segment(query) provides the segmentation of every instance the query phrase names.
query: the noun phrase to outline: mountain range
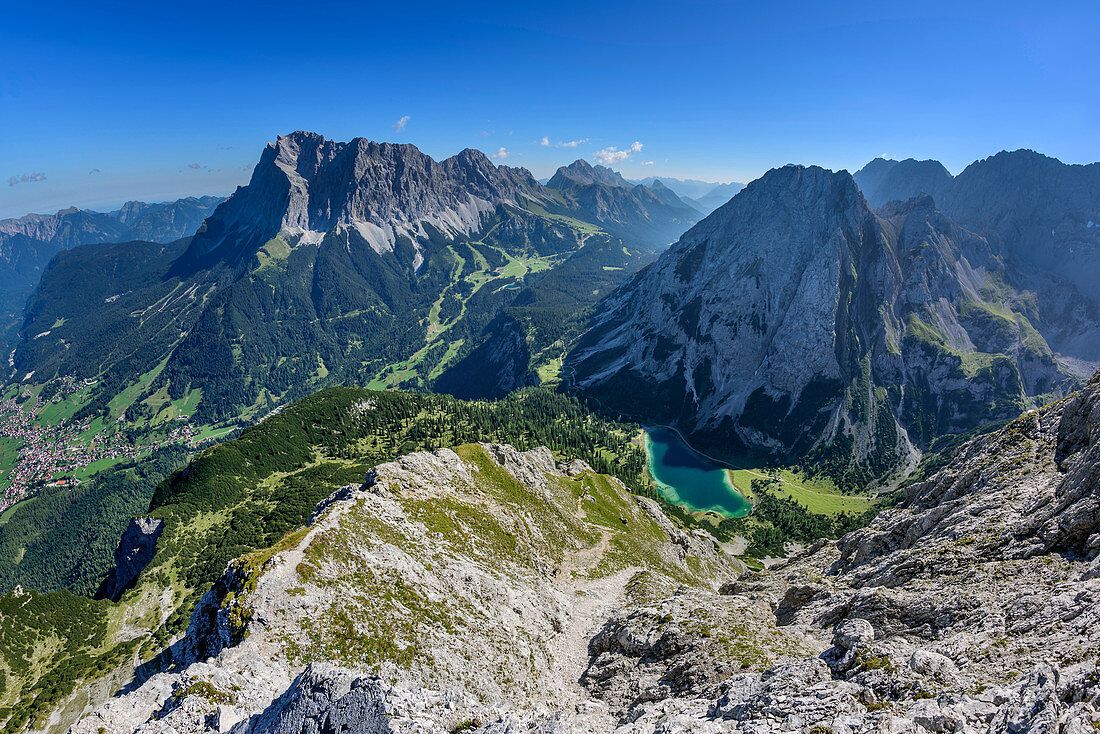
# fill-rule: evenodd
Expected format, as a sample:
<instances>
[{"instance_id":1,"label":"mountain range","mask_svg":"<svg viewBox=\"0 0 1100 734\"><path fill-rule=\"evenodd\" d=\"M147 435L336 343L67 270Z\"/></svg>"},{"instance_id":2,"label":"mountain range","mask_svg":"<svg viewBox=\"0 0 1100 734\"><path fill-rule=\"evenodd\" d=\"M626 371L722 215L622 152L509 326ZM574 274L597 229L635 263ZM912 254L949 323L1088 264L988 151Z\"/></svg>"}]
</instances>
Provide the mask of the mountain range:
<instances>
[{"instance_id":1,"label":"mountain range","mask_svg":"<svg viewBox=\"0 0 1100 734\"><path fill-rule=\"evenodd\" d=\"M99 212L71 207L50 215L29 214L19 218L0 220L0 289L13 290L33 287L52 256L60 251L81 245L138 240L165 243L192 235L223 199L219 196L186 197L177 201L151 204L139 201L127 201L120 209L109 212Z\"/></svg>"},{"instance_id":2,"label":"mountain range","mask_svg":"<svg viewBox=\"0 0 1100 734\"><path fill-rule=\"evenodd\" d=\"M1028 201L1044 195L1054 213L1067 210L1062 192L1083 185L1100 167L1072 167L1020 150L975 163L940 195L973 231L953 220L926 193L874 209L848 173L793 166L772 170L694 227L652 264L603 301L567 362L574 384L606 405L652 420L675 421L730 457L750 451L808 463L854 484L908 469L936 438L1014 416L1030 406L1072 390L1097 365L1100 325L1093 284L1050 265L1060 251L1072 258L1086 224L1037 254L1029 243L1035 230L1019 226L1034 214L1012 198L1024 190ZM891 185L920 193L925 165L888 169L915 172L913 181L901 177ZM1009 201L983 220L965 202L985 198ZM1019 188L1020 168L1045 177L1046 188ZM1073 214L1061 219L1083 218L1093 201L1077 195ZM881 188L885 179L863 174L864 186ZM877 176L884 165L867 167Z\"/></svg>"},{"instance_id":3,"label":"mountain range","mask_svg":"<svg viewBox=\"0 0 1100 734\"><path fill-rule=\"evenodd\" d=\"M1077 734L1100 720L1096 627L1100 611L1100 294L1096 259L1100 165L1070 166L1031 151L1000 152L952 176L936 161L873 161L855 174L792 164L689 200L677 180L628 181L611 169L576 160L544 183L471 149L438 162L415 147L298 132L275 139L231 198L9 220L11 247L55 248L24 308L0 422L0 461L49 466L0 522L0 723L11 733L383 732L600 734L954 732ZM715 479L752 511L698 510L657 477L658 460L672 474ZM659 459L644 425L662 425L684 445ZM116 454L94 453L109 438Z\"/></svg>"},{"instance_id":4,"label":"mountain range","mask_svg":"<svg viewBox=\"0 0 1100 734\"><path fill-rule=\"evenodd\" d=\"M51 258L60 251L82 245L137 240L167 243L193 234L223 199L218 196L187 197L173 202L151 203L128 201L118 210L105 213L71 207L50 215L30 214L17 218L0 220L0 344L10 349L14 345L27 297L38 282Z\"/></svg>"},{"instance_id":5,"label":"mountain range","mask_svg":"<svg viewBox=\"0 0 1100 734\"><path fill-rule=\"evenodd\" d=\"M660 177L650 176L640 180L627 180L633 184L640 184L651 186L658 181L675 192L680 198L704 214L708 214L723 204L744 187L744 183L719 183L709 182L693 179L679 179L671 177Z\"/></svg>"},{"instance_id":6,"label":"mountain range","mask_svg":"<svg viewBox=\"0 0 1100 734\"><path fill-rule=\"evenodd\" d=\"M534 380L535 362L559 355L573 315L605 294L698 219L698 213L665 188L628 185L581 161L560 170L549 186L542 186L525 169L496 166L480 151L467 150L438 163L412 146L357 140L342 144L300 131L280 138L264 150L249 182L216 208L192 238L168 244L138 243L84 247L62 253L52 262L27 306L21 339L12 358L16 377L67 374L98 379L92 411L103 410L118 392L145 379L131 417L155 417L157 405L145 400L160 391L174 400L201 392L199 418L214 419L267 410L330 383L427 388L437 381L479 386L478 395L497 395ZM484 361L465 359L480 346L500 355L487 374Z\"/></svg>"}]
</instances>

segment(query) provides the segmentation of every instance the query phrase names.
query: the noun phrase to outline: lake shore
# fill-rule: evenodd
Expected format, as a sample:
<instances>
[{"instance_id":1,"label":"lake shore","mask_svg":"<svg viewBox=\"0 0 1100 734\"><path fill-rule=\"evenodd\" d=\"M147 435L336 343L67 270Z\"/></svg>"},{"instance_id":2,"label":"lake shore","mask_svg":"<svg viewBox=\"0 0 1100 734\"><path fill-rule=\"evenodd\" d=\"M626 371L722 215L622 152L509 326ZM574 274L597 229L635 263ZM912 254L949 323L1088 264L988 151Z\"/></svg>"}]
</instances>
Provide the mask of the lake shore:
<instances>
[{"instance_id":1,"label":"lake shore","mask_svg":"<svg viewBox=\"0 0 1100 734\"><path fill-rule=\"evenodd\" d=\"M685 439L680 431L670 426L650 426L644 430L644 445L647 455L647 470L658 490L668 501L683 507L692 513L721 519L747 516L751 510L752 504L736 487L724 464L694 449Z\"/></svg>"}]
</instances>

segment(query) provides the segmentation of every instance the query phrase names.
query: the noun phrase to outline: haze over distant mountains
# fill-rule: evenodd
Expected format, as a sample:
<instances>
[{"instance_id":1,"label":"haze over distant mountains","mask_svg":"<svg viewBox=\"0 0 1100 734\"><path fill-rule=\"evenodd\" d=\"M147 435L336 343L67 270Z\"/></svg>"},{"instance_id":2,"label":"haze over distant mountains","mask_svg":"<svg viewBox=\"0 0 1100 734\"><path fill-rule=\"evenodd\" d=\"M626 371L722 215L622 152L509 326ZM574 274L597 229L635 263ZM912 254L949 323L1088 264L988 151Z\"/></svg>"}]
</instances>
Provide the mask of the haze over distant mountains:
<instances>
[{"instance_id":1,"label":"haze over distant mountains","mask_svg":"<svg viewBox=\"0 0 1100 734\"><path fill-rule=\"evenodd\" d=\"M50 215L30 214L17 218L0 220L0 289L8 290L33 286L41 274L41 270L56 252L80 245L133 240L168 242L193 234L223 200L221 196L187 197L176 201L150 204L139 201L129 201L113 212L99 212L71 207Z\"/></svg>"},{"instance_id":2,"label":"haze over distant mountains","mask_svg":"<svg viewBox=\"0 0 1100 734\"><path fill-rule=\"evenodd\" d=\"M723 204L744 188L745 184L736 182L724 183L709 182L693 179L681 179L670 177L650 176L640 180L630 180L631 183L651 186L658 181L675 192L683 200L704 214L708 214Z\"/></svg>"}]
</instances>

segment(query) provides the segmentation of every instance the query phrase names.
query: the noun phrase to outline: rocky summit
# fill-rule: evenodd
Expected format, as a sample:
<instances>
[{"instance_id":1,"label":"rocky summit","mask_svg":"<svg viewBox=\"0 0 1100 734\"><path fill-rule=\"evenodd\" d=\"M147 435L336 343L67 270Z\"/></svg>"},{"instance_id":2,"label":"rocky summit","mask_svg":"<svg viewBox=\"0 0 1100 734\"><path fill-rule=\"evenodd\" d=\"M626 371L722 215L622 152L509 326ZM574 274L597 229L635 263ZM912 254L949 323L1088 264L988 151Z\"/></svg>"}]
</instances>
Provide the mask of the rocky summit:
<instances>
[{"instance_id":1,"label":"rocky summit","mask_svg":"<svg viewBox=\"0 0 1100 734\"><path fill-rule=\"evenodd\" d=\"M952 176L942 164L934 160L923 160L907 159L900 161L876 158L852 175L871 206L879 207L893 201L904 201L922 194L927 194L938 200L952 182Z\"/></svg>"},{"instance_id":2,"label":"rocky summit","mask_svg":"<svg viewBox=\"0 0 1100 734\"><path fill-rule=\"evenodd\" d=\"M588 330L569 357L575 384L605 404L650 419L677 422L730 451L753 449L788 459L810 456L831 466L861 466L862 476L881 476L910 465L935 436L963 431L986 422L1012 418L1041 396L1060 396L1079 382L1079 366L1053 352L1043 334L1057 334L1071 322L1076 333L1098 331L1091 317L1053 319L1037 305L1034 296L1010 285L1009 267L986 239L959 226L938 210L932 197L922 196L873 211L849 174L812 167L790 166L770 171L693 228L656 261L600 304Z\"/></svg>"},{"instance_id":3,"label":"rocky summit","mask_svg":"<svg viewBox=\"0 0 1100 734\"><path fill-rule=\"evenodd\" d=\"M1090 732L1097 717L1100 602L1100 473L1100 378L1098 374L1083 391L962 446L945 468L906 489L903 502L839 541L823 540L771 571L749 572L704 536L677 529L651 500L631 496L615 479L593 473L582 461L558 466L545 448L524 452L487 443L413 454L377 467L362 485L349 485L318 505L307 527L276 548L236 560L198 606L186 636L174 648L176 665L86 714L72 732L519 732L909 732Z\"/></svg>"},{"instance_id":4,"label":"rocky summit","mask_svg":"<svg viewBox=\"0 0 1100 734\"><path fill-rule=\"evenodd\" d=\"M266 147L248 185L241 188L209 219L192 244L193 255L204 255L223 248L253 248L281 233L315 244L331 231L354 230L377 253L393 252L399 237L415 243L435 232L451 237L471 234L481 229L482 217L504 201L514 202L520 192L537 199L540 186L526 170L495 166L481 151L468 149L439 163L419 151L415 146L375 142L360 138L344 143L328 140L316 133L298 132L279 137ZM419 265L419 250L413 255Z\"/></svg>"}]
</instances>

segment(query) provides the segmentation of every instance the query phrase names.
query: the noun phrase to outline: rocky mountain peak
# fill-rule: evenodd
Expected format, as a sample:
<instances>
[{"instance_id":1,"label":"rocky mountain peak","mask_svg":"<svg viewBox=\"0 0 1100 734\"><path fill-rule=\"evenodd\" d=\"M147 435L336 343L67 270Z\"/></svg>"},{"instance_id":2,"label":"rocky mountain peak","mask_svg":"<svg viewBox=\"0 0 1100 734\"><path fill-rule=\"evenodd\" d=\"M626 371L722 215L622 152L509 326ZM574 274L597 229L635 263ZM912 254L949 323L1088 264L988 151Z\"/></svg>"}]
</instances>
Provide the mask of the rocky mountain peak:
<instances>
[{"instance_id":1,"label":"rocky mountain peak","mask_svg":"<svg viewBox=\"0 0 1100 734\"><path fill-rule=\"evenodd\" d=\"M938 198L949 188L952 182L952 176L940 162L933 160L916 160L911 158L899 161L876 158L854 174L854 179L872 206L877 208L893 201L905 201L922 194L929 194Z\"/></svg>"},{"instance_id":2,"label":"rocky mountain peak","mask_svg":"<svg viewBox=\"0 0 1100 734\"><path fill-rule=\"evenodd\" d=\"M815 222L820 222L823 229L839 223L837 217L845 220L844 227L859 227L859 222L874 216L851 176L845 171L834 172L815 166L788 165L781 168L773 169L749 184L728 202L713 212L682 238L693 241L720 234L731 235L734 230L747 226L754 221L780 218L789 226L797 227L801 225L816 227Z\"/></svg>"},{"instance_id":3,"label":"rocky mountain peak","mask_svg":"<svg viewBox=\"0 0 1100 734\"><path fill-rule=\"evenodd\" d=\"M392 252L398 237L415 242L428 236L426 226L450 236L472 233L480 227L482 215L501 202L514 200L519 193L538 195L528 176L517 174L513 168L502 172L480 151L468 149L439 163L410 144L381 143L360 138L344 143L327 140L319 134L301 131L279 137L265 149L248 185L240 189L218 211L193 243L192 253L206 254L227 246L229 253L242 246L245 252L280 232L297 237L304 243L316 243L332 230L353 230L378 253Z\"/></svg>"},{"instance_id":4,"label":"rocky mountain peak","mask_svg":"<svg viewBox=\"0 0 1100 734\"><path fill-rule=\"evenodd\" d=\"M563 189L578 185L583 186L596 183L614 187L632 188L631 184L624 179L620 174L609 168L601 165L593 166L583 159L579 159L568 166L561 166L547 184L548 188Z\"/></svg>"},{"instance_id":5,"label":"rocky mountain peak","mask_svg":"<svg viewBox=\"0 0 1100 734\"><path fill-rule=\"evenodd\" d=\"M1070 389L1076 380L1056 358L1025 315L1026 300L1003 284L1003 267L986 240L954 224L926 194L893 204L876 216L849 173L795 165L769 171L690 230L651 266L607 298L570 358L578 385L607 403L636 414L654 407L632 403L632 395L666 394L671 408L653 419L674 420L725 446L740 444L786 457L829 454L837 441L880 473L915 455L912 446L926 446L935 434L964 430L983 421L1015 416L1031 396Z\"/></svg>"}]
</instances>

